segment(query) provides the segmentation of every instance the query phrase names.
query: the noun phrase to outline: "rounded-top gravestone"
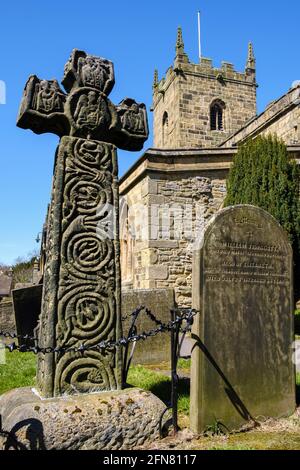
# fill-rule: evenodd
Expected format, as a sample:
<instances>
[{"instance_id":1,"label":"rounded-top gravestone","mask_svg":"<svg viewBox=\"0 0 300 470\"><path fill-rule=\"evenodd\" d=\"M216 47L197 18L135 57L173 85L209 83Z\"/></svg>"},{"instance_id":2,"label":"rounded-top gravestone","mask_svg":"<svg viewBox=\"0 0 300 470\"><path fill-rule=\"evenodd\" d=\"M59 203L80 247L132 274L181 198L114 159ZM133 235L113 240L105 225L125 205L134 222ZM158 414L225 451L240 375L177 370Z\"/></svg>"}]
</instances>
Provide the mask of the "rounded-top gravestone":
<instances>
[{"instance_id":1,"label":"rounded-top gravestone","mask_svg":"<svg viewBox=\"0 0 300 470\"><path fill-rule=\"evenodd\" d=\"M191 428L198 433L217 422L222 423L230 429L237 428L247 420L262 416L277 417L292 414L295 408L295 370L292 360L293 326L292 250L286 233L274 218L262 209L247 205L240 205L224 209L216 215L205 229L201 242L194 252L193 277L193 307L199 311L193 326L193 341L191 387Z\"/></svg>"}]
</instances>

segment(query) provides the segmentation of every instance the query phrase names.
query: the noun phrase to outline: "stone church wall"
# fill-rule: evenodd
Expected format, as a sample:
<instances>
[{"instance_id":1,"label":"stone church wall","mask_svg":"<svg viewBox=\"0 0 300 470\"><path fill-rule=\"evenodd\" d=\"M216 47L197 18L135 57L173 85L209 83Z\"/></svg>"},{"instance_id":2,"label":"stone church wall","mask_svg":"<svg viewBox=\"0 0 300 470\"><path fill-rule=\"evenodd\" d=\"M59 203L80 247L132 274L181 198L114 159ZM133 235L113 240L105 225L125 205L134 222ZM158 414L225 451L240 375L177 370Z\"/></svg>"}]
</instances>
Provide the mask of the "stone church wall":
<instances>
[{"instance_id":1,"label":"stone church wall","mask_svg":"<svg viewBox=\"0 0 300 470\"><path fill-rule=\"evenodd\" d=\"M255 73L240 73L235 71L233 65L224 62L221 68L214 68L210 59L202 58L201 64L180 63L181 73L176 73L173 68L169 68L166 75L154 89L153 100L153 117L154 147L162 149L205 148L216 147L232 134L240 129L248 121L256 115L256 90ZM216 101L220 101L224 105L223 116L223 130L211 130L210 113L211 106Z\"/></svg>"},{"instance_id":2,"label":"stone church wall","mask_svg":"<svg viewBox=\"0 0 300 470\"><path fill-rule=\"evenodd\" d=\"M221 206L226 193L226 185L224 172L207 172L200 176L184 173L174 175L158 174L146 177L127 193L126 198L130 207L130 229L136 236L129 247L127 227L121 226L122 288L151 289L173 288L175 293L175 300L180 307L191 307L192 263L192 258L195 239L195 233L200 234L201 230L210 218ZM136 214L134 208L133 201L138 202Z\"/></svg>"},{"instance_id":3,"label":"stone church wall","mask_svg":"<svg viewBox=\"0 0 300 470\"><path fill-rule=\"evenodd\" d=\"M282 138L287 145L300 144L300 107L296 107L290 112L283 116L277 121L273 123L266 129L260 135L277 134L278 138Z\"/></svg>"}]
</instances>

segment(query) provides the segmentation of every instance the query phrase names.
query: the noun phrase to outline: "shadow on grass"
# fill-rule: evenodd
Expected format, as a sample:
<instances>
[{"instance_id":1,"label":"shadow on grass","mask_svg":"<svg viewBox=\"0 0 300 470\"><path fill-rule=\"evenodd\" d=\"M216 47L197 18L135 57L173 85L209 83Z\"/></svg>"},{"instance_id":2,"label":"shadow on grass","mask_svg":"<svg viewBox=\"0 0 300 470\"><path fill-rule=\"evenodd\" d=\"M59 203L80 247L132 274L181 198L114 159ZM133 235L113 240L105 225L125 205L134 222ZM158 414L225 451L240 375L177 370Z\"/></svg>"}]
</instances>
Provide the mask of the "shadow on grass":
<instances>
[{"instance_id":1,"label":"shadow on grass","mask_svg":"<svg viewBox=\"0 0 300 470\"><path fill-rule=\"evenodd\" d=\"M171 381L166 382L160 382L155 384L149 388L149 392L150 391L163 401L166 405L170 404L171 396ZM186 378L179 378L178 387L177 386L178 394L178 398L184 398L189 399L190 393L190 379Z\"/></svg>"},{"instance_id":2,"label":"shadow on grass","mask_svg":"<svg viewBox=\"0 0 300 470\"><path fill-rule=\"evenodd\" d=\"M127 379L127 385L140 388L148 391L152 393L156 396L169 407L171 403L171 380L170 376L164 373L153 370L138 364L130 367ZM188 377L179 377L177 389L178 395L178 412L187 416L189 415L190 401L190 381Z\"/></svg>"},{"instance_id":3,"label":"shadow on grass","mask_svg":"<svg viewBox=\"0 0 300 470\"><path fill-rule=\"evenodd\" d=\"M139 365L130 368L127 380L127 386L139 387L143 389L151 392L155 395L168 406L170 405L171 397L171 378L165 375L148 370ZM181 377L180 376L177 389L178 391L178 409L188 415L189 408L190 390L190 382L189 378Z\"/></svg>"},{"instance_id":4,"label":"shadow on grass","mask_svg":"<svg viewBox=\"0 0 300 470\"><path fill-rule=\"evenodd\" d=\"M300 403L300 384L296 384L296 403L299 407Z\"/></svg>"}]
</instances>

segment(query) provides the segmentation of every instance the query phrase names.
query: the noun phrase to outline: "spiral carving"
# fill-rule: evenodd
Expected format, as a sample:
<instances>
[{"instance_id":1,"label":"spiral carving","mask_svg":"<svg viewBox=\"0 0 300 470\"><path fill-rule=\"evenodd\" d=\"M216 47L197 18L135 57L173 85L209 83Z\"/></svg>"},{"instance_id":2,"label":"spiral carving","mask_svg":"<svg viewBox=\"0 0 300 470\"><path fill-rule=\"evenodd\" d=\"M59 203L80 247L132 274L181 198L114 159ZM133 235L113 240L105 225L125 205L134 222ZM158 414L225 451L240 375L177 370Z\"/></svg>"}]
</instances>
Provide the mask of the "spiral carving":
<instances>
[{"instance_id":1,"label":"spiral carving","mask_svg":"<svg viewBox=\"0 0 300 470\"><path fill-rule=\"evenodd\" d=\"M114 338L115 314L115 304L114 299L109 298L105 298L107 291L98 292L88 291L88 285L82 287L76 294L72 288L61 300L59 305L58 314L59 323L57 329L57 336L61 346L69 347L79 343L88 346L97 345L101 340Z\"/></svg>"},{"instance_id":2,"label":"spiral carving","mask_svg":"<svg viewBox=\"0 0 300 470\"><path fill-rule=\"evenodd\" d=\"M76 393L85 393L95 391L101 391L115 389L117 386L116 378L113 372L114 367L113 366L114 359L112 355L108 356L104 356L97 352L90 352L88 357L85 353L82 357L75 353L70 354L63 357L60 362L57 369L57 388L64 391L69 394Z\"/></svg>"},{"instance_id":3,"label":"spiral carving","mask_svg":"<svg viewBox=\"0 0 300 470\"><path fill-rule=\"evenodd\" d=\"M90 274L99 272L110 261L113 254L113 246L108 240L99 240L96 235L88 233L83 235L76 233L70 240L66 248L66 262L69 263L70 269L72 271L86 272Z\"/></svg>"},{"instance_id":4,"label":"spiral carving","mask_svg":"<svg viewBox=\"0 0 300 470\"><path fill-rule=\"evenodd\" d=\"M108 145L97 141L78 139L73 148L73 152L78 167L89 172L94 169L98 172L100 167L102 171L108 171L113 173L113 165L114 163L111 158L111 151Z\"/></svg>"}]
</instances>

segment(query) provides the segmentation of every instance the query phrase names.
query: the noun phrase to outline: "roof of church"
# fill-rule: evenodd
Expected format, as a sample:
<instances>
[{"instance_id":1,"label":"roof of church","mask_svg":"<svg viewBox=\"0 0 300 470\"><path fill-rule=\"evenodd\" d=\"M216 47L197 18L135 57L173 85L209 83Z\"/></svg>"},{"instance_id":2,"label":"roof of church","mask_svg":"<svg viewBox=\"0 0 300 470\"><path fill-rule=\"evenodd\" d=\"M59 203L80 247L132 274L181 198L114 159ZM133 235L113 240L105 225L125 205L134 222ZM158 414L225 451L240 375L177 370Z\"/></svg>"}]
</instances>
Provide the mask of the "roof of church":
<instances>
[{"instance_id":1,"label":"roof of church","mask_svg":"<svg viewBox=\"0 0 300 470\"><path fill-rule=\"evenodd\" d=\"M200 149L195 148L187 149L165 149L149 148L142 154L119 180L120 195L123 195L140 181L146 174L164 174L181 173L198 175L202 172L210 172L214 171L221 172L228 172L232 163L234 156L238 150L237 146L233 147L227 147L204 148ZM300 144L286 146L287 150L299 166L300 164Z\"/></svg>"},{"instance_id":2,"label":"roof of church","mask_svg":"<svg viewBox=\"0 0 300 470\"><path fill-rule=\"evenodd\" d=\"M254 117L238 130L221 143L219 147L227 147L234 146L245 141L249 137L253 138L274 122L292 109L300 104L300 84L293 87L286 93L278 99L270 103L262 113Z\"/></svg>"}]
</instances>

